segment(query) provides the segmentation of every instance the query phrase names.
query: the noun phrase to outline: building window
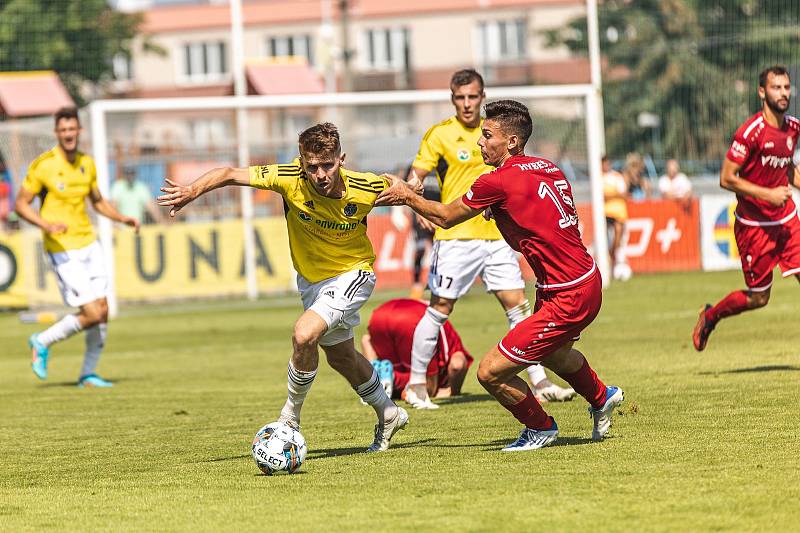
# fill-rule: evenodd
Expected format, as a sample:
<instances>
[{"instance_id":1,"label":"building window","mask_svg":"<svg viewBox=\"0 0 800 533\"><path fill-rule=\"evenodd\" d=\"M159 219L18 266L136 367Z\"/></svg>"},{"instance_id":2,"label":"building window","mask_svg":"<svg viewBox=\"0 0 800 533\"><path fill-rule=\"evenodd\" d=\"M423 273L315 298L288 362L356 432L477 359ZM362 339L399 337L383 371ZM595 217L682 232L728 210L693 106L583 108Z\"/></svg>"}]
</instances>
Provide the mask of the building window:
<instances>
[{"instance_id":1,"label":"building window","mask_svg":"<svg viewBox=\"0 0 800 533\"><path fill-rule=\"evenodd\" d=\"M112 71L114 80L121 81L128 81L133 79L133 74L132 59L128 54L122 53L117 53L112 60Z\"/></svg>"},{"instance_id":2,"label":"building window","mask_svg":"<svg viewBox=\"0 0 800 533\"><path fill-rule=\"evenodd\" d=\"M312 40L310 35L298 35L296 36L277 36L267 38L266 47L266 55L271 58L284 57L301 57L306 59L309 65L314 65Z\"/></svg>"},{"instance_id":3,"label":"building window","mask_svg":"<svg viewBox=\"0 0 800 533\"><path fill-rule=\"evenodd\" d=\"M190 122L191 134L192 143L196 146L206 148L224 146L230 139L230 132L224 119L197 119Z\"/></svg>"},{"instance_id":4,"label":"building window","mask_svg":"<svg viewBox=\"0 0 800 533\"><path fill-rule=\"evenodd\" d=\"M407 28L377 28L366 30L362 35L361 49L359 53L362 68L367 69L397 71L407 70L409 66L409 32Z\"/></svg>"},{"instance_id":5,"label":"building window","mask_svg":"<svg viewBox=\"0 0 800 533\"><path fill-rule=\"evenodd\" d=\"M227 58L226 53L226 43L222 41L217 41L213 42L206 42L188 43L183 45L184 65L183 74L186 79L199 82L208 81L217 81L223 79L228 72Z\"/></svg>"},{"instance_id":6,"label":"building window","mask_svg":"<svg viewBox=\"0 0 800 533\"><path fill-rule=\"evenodd\" d=\"M511 20L504 20L480 22L477 29L478 51L481 60L488 63L510 60L518 60L525 59L527 48L526 43L527 27L525 19L515 19Z\"/></svg>"}]
</instances>

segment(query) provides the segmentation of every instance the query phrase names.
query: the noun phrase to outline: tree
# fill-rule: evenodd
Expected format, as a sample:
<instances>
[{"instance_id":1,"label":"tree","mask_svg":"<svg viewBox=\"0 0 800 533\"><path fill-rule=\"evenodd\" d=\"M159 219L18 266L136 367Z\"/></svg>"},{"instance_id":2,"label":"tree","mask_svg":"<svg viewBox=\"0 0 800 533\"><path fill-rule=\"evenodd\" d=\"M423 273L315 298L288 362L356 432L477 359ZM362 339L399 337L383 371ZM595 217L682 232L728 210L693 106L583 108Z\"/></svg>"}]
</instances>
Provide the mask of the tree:
<instances>
[{"instance_id":1,"label":"tree","mask_svg":"<svg viewBox=\"0 0 800 533\"><path fill-rule=\"evenodd\" d=\"M112 78L112 60L116 54L130 55L131 42L142 19L140 15L125 14L113 10L105 0L13 0L0 3L0 71L56 70L74 99L78 102L82 102L80 89L84 82L101 83Z\"/></svg>"},{"instance_id":2,"label":"tree","mask_svg":"<svg viewBox=\"0 0 800 533\"><path fill-rule=\"evenodd\" d=\"M604 75L603 93L608 152L619 156L629 151L655 152L654 138L660 138L662 156L717 162L722 159L733 131L758 105L755 93L758 72L768 65L778 63L793 65L800 63L800 25L786 16L800 12L800 0L607 0L600 6L599 19L602 52L607 63ZM583 18L571 21L567 28L550 32L548 38L552 45L566 45L577 54L588 51L585 34L586 22ZM660 128L656 132L640 127L637 120L642 113L652 113L660 118Z\"/></svg>"}]
</instances>

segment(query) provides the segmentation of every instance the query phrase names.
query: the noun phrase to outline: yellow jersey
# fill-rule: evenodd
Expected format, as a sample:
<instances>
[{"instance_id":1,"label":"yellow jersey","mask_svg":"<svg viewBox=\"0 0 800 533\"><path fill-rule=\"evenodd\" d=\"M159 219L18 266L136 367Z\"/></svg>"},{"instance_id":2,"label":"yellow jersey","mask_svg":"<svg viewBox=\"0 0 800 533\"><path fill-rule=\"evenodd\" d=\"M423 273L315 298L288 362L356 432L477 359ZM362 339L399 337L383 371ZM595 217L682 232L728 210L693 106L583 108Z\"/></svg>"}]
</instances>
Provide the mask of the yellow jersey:
<instances>
[{"instance_id":1,"label":"yellow jersey","mask_svg":"<svg viewBox=\"0 0 800 533\"><path fill-rule=\"evenodd\" d=\"M249 167L249 180L251 186L276 192L283 197L292 262L296 271L312 284L357 269L371 271L375 258L371 243L367 236L366 216L372 209L377 196L387 185L386 179L371 173L362 173L340 168L340 175L345 185L343 198L332 198L320 195L306 177L298 158L291 163Z\"/></svg>"},{"instance_id":2,"label":"yellow jersey","mask_svg":"<svg viewBox=\"0 0 800 533\"><path fill-rule=\"evenodd\" d=\"M477 143L481 135L481 127L467 128L454 115L429 129L423 138L412 166L429 172L435 168L441 190L441 202L447 204L463 196L479 176L495 169L484 163ZM500 240L502 237L493 220L487 221L480 215L448 229L437 228L434 237L438 240L472 239L493 240Z\"/></svg>"},{"instance_id":3,"label":"yellow jersey","mask_svg":"<svg viewBox=\"0 0 800 533\"><path fill-rule=\"evenodd\" d=\"M41 155L32 162L22 183L22 187L29 192L41 198L40 217L51 223L62 222L68 227L64 233L54 235L43 232L45 250L54 253L82 248L89 245L96 239L95 232L88 215L86 207L86 199L97 186L96 170L93 158L81 152L77 152L74 164L68 161L59 147L55 147Z\"/></svg>"}]
</instances>

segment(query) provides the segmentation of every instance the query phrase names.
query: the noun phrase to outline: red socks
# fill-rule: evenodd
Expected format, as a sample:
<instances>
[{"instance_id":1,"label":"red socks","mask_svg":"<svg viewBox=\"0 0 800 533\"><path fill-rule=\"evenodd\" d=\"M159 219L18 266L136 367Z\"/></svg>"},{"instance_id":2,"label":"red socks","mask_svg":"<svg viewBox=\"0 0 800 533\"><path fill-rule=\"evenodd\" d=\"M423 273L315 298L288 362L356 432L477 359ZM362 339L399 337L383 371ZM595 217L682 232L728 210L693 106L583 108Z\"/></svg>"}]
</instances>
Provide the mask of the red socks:
<instances>
[{"instance_id":1,"label":"red socks","mask_svg":"<svg viewBox=\"0 0 800 533\"><path fill-rule=\"evenodd\" d=\"M714 325L721 319L738 314L744 311L748 310L748 299L746 291L733 291L705 313L706 319Z\"/></svg>"},{"instance_id":2,"label":"red socks","mask_svg":"<svg viewBox=\"0 0 800 533\"><path fill-rule=\"evenodd\" d=\"M589 365L585 357L583 364L577 372L570 374L559 374L574 390L588 401L593 408L597 408L602 407L605 402L606 392L606 387Z\"/></svg>"},{"instance_id":3,"label":"red socks","mask_svg":"<svg viewBox=\"0 0 800 533\"><path fill-rule=\"evenodd\" d=\"M550 429L553 426L551 420L534 396L529 387L527 391L525 398L517 404L511 405L502 405L512 413L514 417L529 429L544 430Z\"/></svg>"}]
</instances>

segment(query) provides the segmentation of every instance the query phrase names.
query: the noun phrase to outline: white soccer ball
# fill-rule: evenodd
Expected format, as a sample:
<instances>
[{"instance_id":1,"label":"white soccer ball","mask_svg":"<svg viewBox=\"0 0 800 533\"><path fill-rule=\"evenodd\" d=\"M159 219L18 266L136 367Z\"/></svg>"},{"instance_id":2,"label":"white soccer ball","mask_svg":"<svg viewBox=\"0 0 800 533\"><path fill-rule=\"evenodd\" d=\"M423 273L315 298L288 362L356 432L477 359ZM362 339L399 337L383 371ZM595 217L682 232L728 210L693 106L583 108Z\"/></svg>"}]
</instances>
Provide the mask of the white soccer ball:
<instances>
[{"instance_id":1,"label":"white soccer ball","mask_svg":"<svg viewBox=\"0 0 800 533\"><path fill-rule=\"evenodd\" d=\"M281 472L292 473L298 470L306 457L307 449L305 440L299 431L282 422L272 422L262 427L255 435L252 445L252 455L259 469L265 474L270 475Z\"/></svg>"},{"instance_id":2,"label":"white soccer ball","mask_svg":"<svg viewBox=\"0 0 800 533\"><path fill-rule=\"evenodd\" d=\"M633 272L630 266L626 263L619 263L613 266L613 279L620 281L627 281L631 279Z\"/></svg>"}]
</instances>

